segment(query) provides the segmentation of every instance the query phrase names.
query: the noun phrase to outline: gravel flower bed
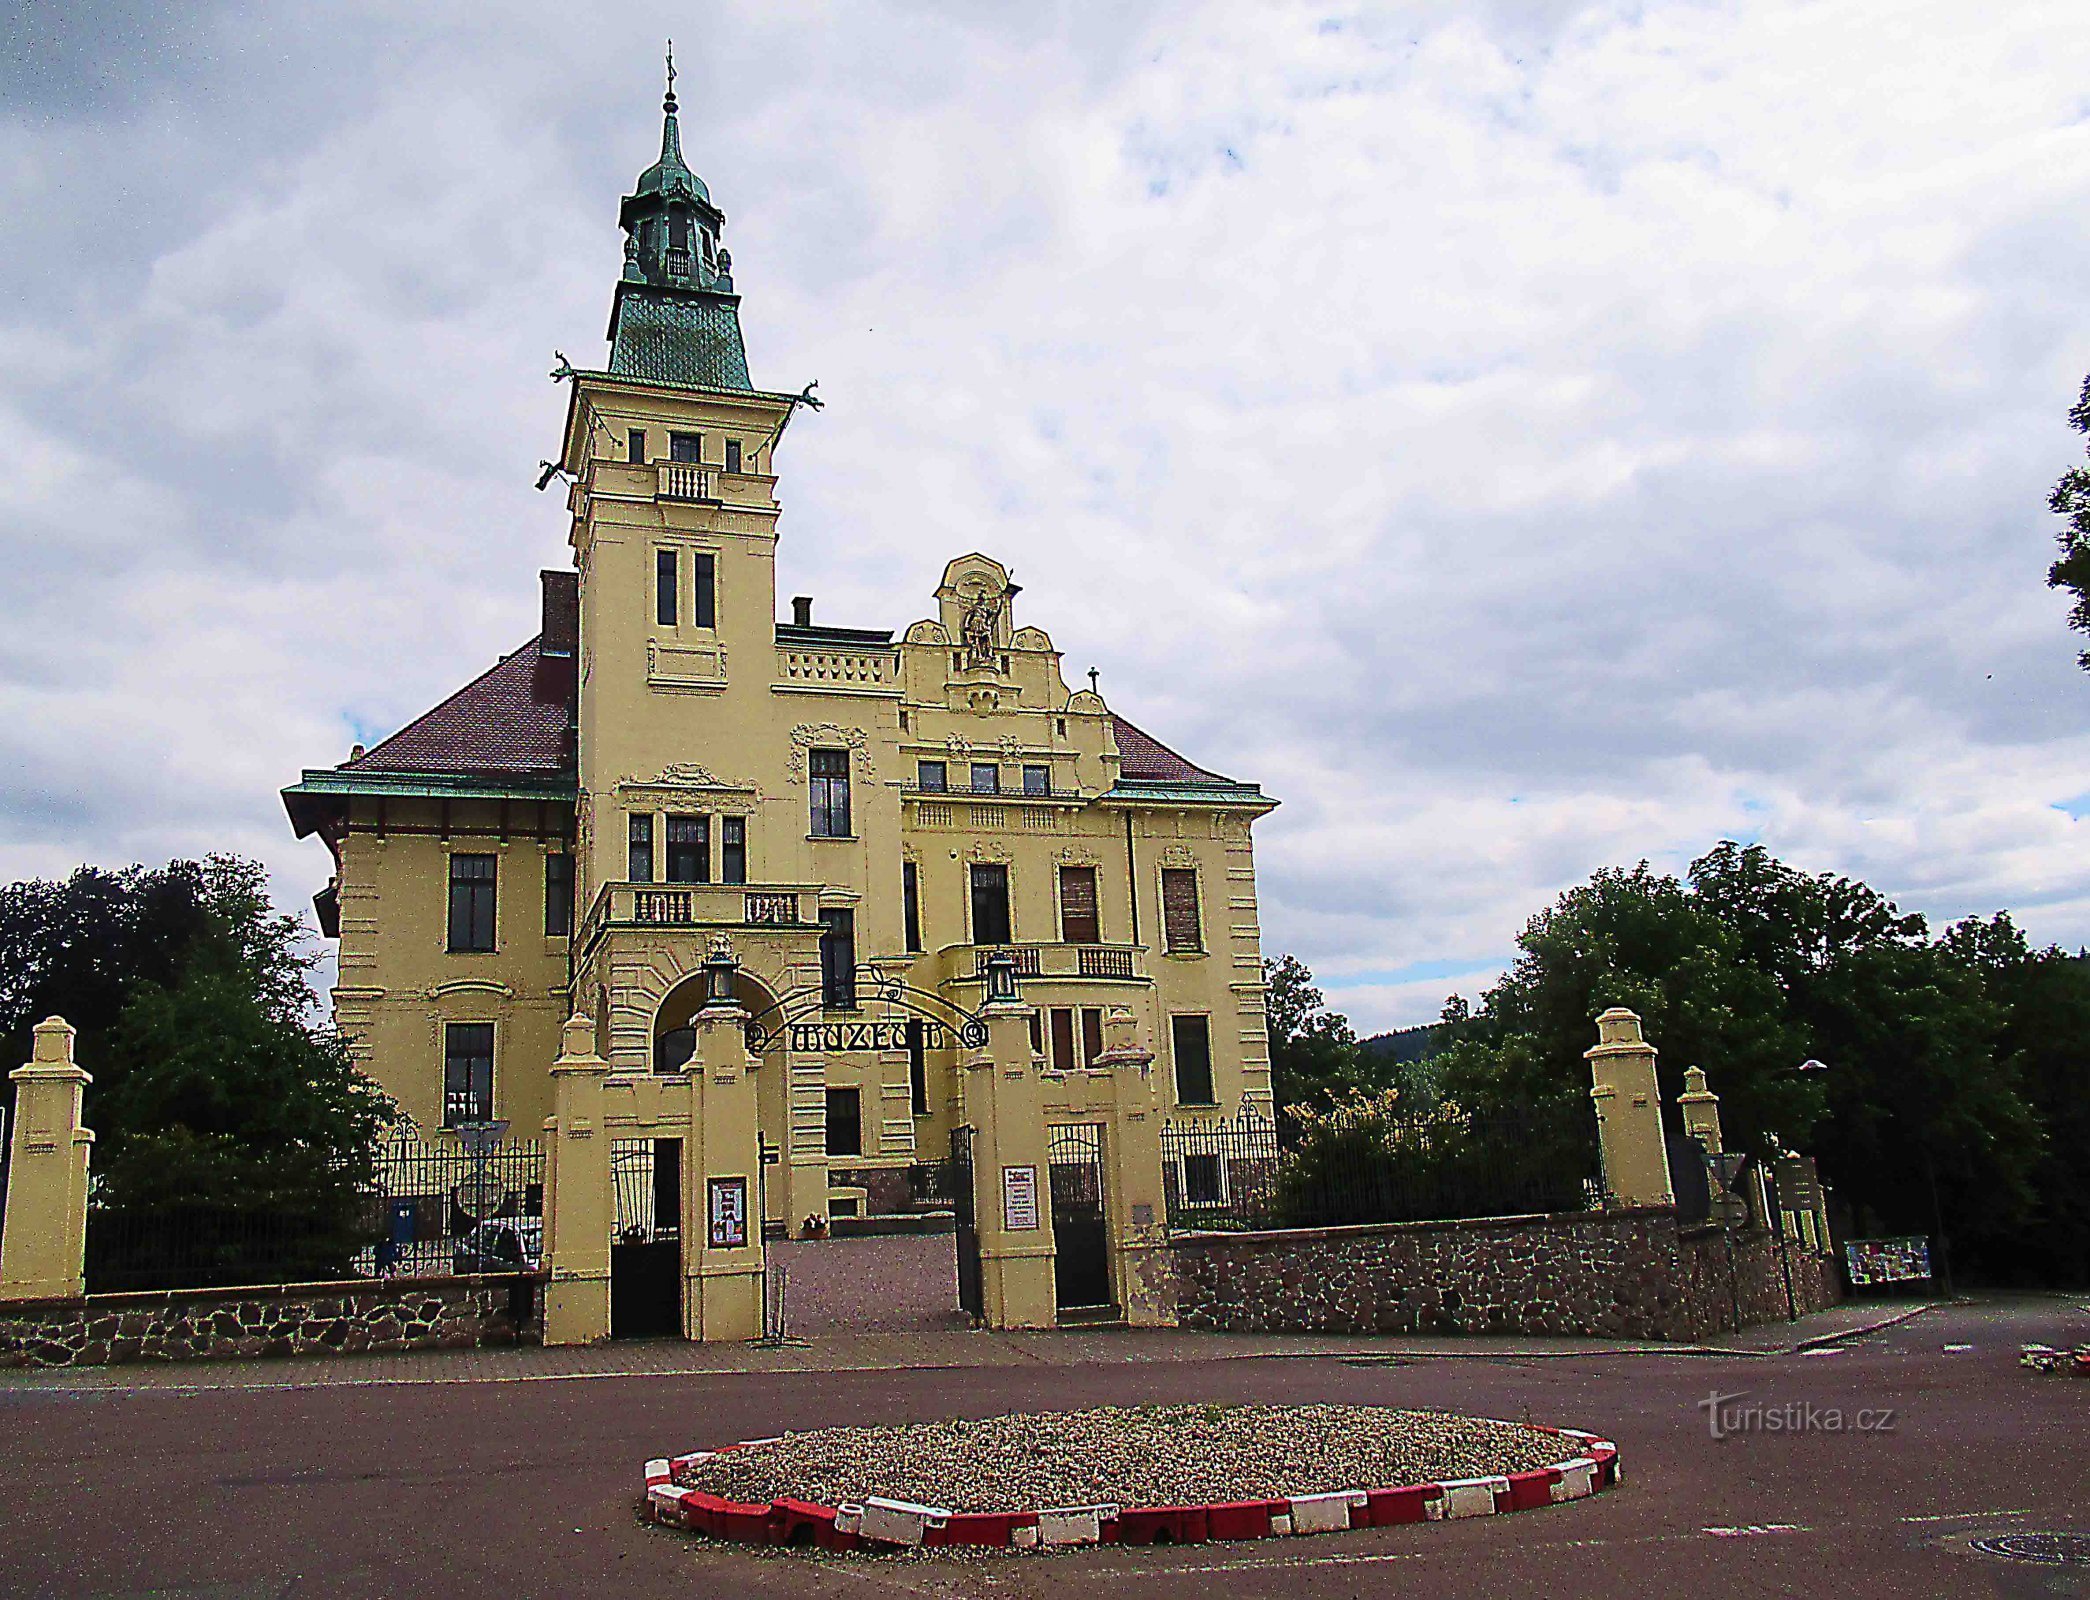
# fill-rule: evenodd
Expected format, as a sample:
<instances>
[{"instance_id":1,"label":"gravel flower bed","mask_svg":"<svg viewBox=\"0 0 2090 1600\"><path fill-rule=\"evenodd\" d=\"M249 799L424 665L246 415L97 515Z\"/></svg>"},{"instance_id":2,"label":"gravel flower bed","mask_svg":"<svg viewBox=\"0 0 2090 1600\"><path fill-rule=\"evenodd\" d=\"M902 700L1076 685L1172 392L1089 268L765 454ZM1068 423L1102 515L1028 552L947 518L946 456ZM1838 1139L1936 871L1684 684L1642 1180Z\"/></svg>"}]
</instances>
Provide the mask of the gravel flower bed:
<instances>
[{"instance_id":1,"label":"gravel flower bed","mask_svg":"<svg viewBox=\"0 0 2090 1600\"><path fill-rule=\"evenodd\" d=\"M1011 1415L884 1428L831 1428L786 1435L775 1442L735 1448L681 1470L677 1483L747 1504L792 1497L833 1505L878 1496L965 1511L997 1511L1102 1503L1133 1507L1208 1503L1409 1484L1533 1469L1576 1454L1571 1441L1522 1425L1432 1412L1345 1405L1275 1406L1210 1404L1121 1408Z\"/></svg>"}]
</instances>

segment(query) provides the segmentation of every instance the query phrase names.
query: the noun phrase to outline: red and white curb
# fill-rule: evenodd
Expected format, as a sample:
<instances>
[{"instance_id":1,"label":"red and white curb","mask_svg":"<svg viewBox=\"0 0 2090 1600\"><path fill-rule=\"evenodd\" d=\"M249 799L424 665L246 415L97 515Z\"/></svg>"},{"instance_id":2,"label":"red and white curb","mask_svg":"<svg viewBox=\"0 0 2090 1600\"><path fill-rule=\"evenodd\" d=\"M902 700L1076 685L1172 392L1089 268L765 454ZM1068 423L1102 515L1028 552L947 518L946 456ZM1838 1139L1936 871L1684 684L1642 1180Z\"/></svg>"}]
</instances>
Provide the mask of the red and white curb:
<instances>
[{"instance_id":1,"label":"red and white curb","mask_svg":"<svg viewBox=\"0 0 2090 1600\"><path fill-rule=\"evenodd\" d=\"M762 1504L740 1503L674 1483L676 1473L721 1452L703 1451L646 1462L647 1507L653 1521L742 1542L844 1551L890 1547L1056 1547L1111 1543L1128 1545L1201 1542L1312 1534L1510 1513L1587 1497L1621 1481L1616 1444L1580 1430L1519 1424L1562 1437L1576 1453L1553 1464L1527 1471L1404 1486L1187 1506L1128 1508L1098 1505L1005 1512L965 1512L875 1497L834 1506L786 1497ZM775 1441L764 1438L721 1447L728 1450Z\"/></svg>"}]
</instances>

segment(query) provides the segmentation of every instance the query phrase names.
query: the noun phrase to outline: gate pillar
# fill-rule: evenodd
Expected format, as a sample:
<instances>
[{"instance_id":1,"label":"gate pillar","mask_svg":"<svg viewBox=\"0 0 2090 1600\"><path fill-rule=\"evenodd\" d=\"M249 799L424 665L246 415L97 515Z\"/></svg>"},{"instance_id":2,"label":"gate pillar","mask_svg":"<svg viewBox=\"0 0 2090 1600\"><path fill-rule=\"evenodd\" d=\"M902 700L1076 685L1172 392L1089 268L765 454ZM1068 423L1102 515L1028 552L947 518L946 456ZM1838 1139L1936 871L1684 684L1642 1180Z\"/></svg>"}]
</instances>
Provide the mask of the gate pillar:
<instances>
[{"instance_id":1,"label":"gate pillar","mask_svg":"<svg viewBox=\"0 0 2090 1600\"><path fill-rule=\"evenodd\" d=\"M611 1140L604 1123L604 1082L611 1068L594 1050L595 1024L578 1012L563 1026L561 1054L552 1066L555 1113L544 1125L547 1136L544 1208L544 1259L548 1271L543 1322L544 1345L590 1344L606 1339L610 1332L611 1278L610 1242L615 1218L610 1166Z\"/></svg>"},{"instance_id":2,"label":"gate pillar","mask_svg":"<svg viewBox=\"0 0 2090 1600\"><path fill-rule=\"evenodd\" d=\"M16 1087L15 1122L7 1134L11 1141L3 1239L0 1243L0 1300L75 1298L83 1295L89 1158L95 1135L81 1125L84 1088L92 1078L73 1061L74 1028L53 1016L34 1026L32 1060L9 1074Z\"/></svg>"},{"instance_id":3,"label":"gate pillar","mask_svg":"<svg viewBox=\"0 0 2090 1600\"><path fill-rule=\"evenodd\" d=\"M1128 1008L1117 1005L1104 1020L1104 1048L1094 1065L1109 1071L1114 1090L1112 1119L1106 1147L1111 1163L1106 1191L1113 1254L1113 1277L1125 1322L1133 1326L1174 1326L1176 1322L1176 1281L1167 1238L1159 1105L1151 1069L1155 1053L1138 1042L1135 1018Z\"/></svg>"},{"instance_id":4,"label":"gate pillar","mask_svg":"<svg viewBox=\"0 0 2090 1600\"><path fill-rule=\"evenodd\" d=\"M1657 1049L1643 1039L1641 1019L1629 1009L1614 1007L1598 1015L1599 1043L1584 1053L1591 1067L1604 1185L1608 1195L1623 1206L1673 1206L1676 1200L1668 1161L1655 1064Z\"/></svg>"},{"instance_id":5,"label":"gate pillar","mask_svg":"<svg viewBox=\"0 0 2090 1600\"><path fill-rule=\"evenodd\" d=\"M685 1143L682 1208L685 1336L708 1341L753 1340L763 1335L764 1246L758 1197L761 1162L756 1080L745 1034L746 1013L735 995L737 965L724 934L716 936L705 964L706 1002L692 1020L697 1042L692 1062L694 1124Z\"/></svg>"},{"instance_id":6,"label":"gate pillar","mask_svg":"<svg viewBox=\"0 0 2090 1600\"><path fill-rule=\"evenodd\" d=\"M1030 1012L1016 996L1012 960L999 952L989 961L988 999L979 1012L988 1029L987 1045L966 1063L965 1110L975 1129L973 1149L974 1210L981 1269L982 1318L994 1329L1052 1328L1057 1324L1047 1128L1041 1068L1030 1043Z\"/></svg>"}]
</instances>

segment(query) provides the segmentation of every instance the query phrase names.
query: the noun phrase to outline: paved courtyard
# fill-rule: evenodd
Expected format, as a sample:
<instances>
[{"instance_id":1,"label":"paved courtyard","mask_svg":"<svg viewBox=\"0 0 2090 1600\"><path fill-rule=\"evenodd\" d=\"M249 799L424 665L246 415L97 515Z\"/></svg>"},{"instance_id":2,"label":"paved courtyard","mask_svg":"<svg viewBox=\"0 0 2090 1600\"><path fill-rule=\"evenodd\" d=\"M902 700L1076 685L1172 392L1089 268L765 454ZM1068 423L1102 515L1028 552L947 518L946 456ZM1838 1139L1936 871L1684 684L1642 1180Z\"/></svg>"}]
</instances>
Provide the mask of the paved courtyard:
<instances>
[{"instance_id":1,"label":"paved courtyard","mask_svg":"<svg viewBox=\"0 0 2090 1600\"><path fill-rule=\"evenodd\" d=\"M1 1594L212 1597L660 1595L1211 1596L1670 1594L2039 1595L2090 1594L2090 1571L2009 1563L1972 1550L1982 1533L2090 1527L2090 1382L2023 1371L2017 1343L2090 1340L2090 1311L2068 1300L2044 1299L1940 1308L1818 1353L1783 1348L1782 1328L1726 1352L1693 1355L1561 1344L1388 1341L1248 1341L1173 1335L988 1336L930 1333L827 1339L792 1351L740 1352L742 1370L690 1370L683 1345L0 1378ZM642 1525L633 1514L645 1455L792 1428L989 1414L1006 1409L1201 1399L1385 1402L1601 1428L1622 1445L1626 1483L1599 1499L1505 1518L1240 1545L1089 1551L1050 1559L842 1559L745 1553ZM1710 1436L1703 1401L1715 1392L1779 1407L1894 1409L1890 1431ZM1801 1330L1835 1332L1860 1320L1849 1311Z\"/></svg>"}]
</instances>

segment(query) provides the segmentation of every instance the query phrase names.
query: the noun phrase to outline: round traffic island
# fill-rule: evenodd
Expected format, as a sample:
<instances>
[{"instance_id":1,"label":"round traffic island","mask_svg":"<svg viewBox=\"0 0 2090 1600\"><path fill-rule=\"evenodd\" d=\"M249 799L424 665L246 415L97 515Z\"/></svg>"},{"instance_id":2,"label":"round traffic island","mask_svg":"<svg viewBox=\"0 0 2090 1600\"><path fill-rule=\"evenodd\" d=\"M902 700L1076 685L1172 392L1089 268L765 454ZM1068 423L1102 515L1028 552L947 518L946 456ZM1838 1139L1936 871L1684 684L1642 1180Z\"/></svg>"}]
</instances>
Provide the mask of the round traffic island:
<instances>
[{"instance_id":1,"label":"round traffic island","mask_svg":"<svg viewBox=\"0 0 2090 1600\"><path fill-rule=\"evenodd\" d=\"M726 1539L837 1550L951 1546L1044 1548L1078 1544L1191 1542L1327 1532L1524 1510L1592 1494L1618 1481L1617 1447L1593 1434L1545 1426L1372 1406L1271 1406L1210 1404L1019 1414L892 1427L820 1429L648 1462L648 1505L655 1519Z\"/></svg>"}]
</instances>

